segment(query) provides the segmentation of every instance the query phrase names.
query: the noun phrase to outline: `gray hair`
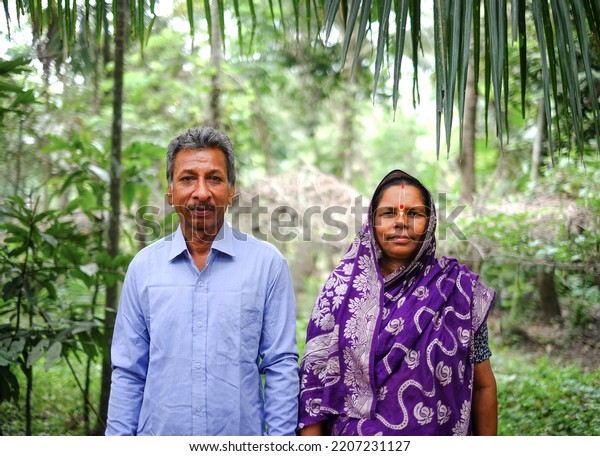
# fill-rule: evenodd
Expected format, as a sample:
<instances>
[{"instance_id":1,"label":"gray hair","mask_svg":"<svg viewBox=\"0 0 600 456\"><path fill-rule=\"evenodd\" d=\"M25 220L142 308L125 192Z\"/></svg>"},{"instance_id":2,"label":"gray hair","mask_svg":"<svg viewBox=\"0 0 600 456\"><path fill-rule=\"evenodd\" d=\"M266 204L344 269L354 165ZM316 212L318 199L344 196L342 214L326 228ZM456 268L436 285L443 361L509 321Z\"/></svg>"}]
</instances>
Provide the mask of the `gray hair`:
<instances>
[{"instance_id":1,"label":"gray hair","mask_svg":"<svg viewBox=\"0 0 600 456\"><path fill-rule=\"evenodd\" d=\"M230 139L227 135L220 131L211 127L193 127L181 133L170 142L167 148L167 164L166 175L168 183L172 186L173 182L173 172L175 156L181 150L195 150L199 151L211 148L220 150L224 153L227 164L227 176L229 185L235 185L236 178L235 171L235 156L233 150L233 146Z\"/></svg>"}]
</instances>

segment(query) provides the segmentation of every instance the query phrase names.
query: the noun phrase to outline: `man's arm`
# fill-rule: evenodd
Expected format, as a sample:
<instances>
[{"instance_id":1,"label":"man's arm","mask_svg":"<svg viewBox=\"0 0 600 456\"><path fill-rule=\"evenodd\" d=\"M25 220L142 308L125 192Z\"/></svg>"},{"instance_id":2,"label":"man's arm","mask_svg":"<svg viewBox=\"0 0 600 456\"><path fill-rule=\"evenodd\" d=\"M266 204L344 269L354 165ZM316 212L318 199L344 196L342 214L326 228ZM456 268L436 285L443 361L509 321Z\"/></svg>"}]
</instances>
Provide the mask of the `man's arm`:
<instances>
[{"instance_id":1,"label":"man's arm","mask_svg":"<svg viewBox=\"0 0 600 456\"><path fill-rule=\"evenodd\" d=\"M498 408L496 383L489 359L475 365L473 399L472 409L473 413L473 431L475 435L497 435L498 416L497 415Z\"/></svg>"},{"instance_id":2,"label":"man's arm","mask_svg":"<svg viewBox=\"0 0 600 456\"><path fill-rule=\"evenodd\" d=\"M265 401L264 410L268 435L295 435L298 415L299 372L296 338L296 323L295 300L291 275L285 259L280 259L279 264L279 270L275 271L266 299L260 348L260 355L262 359L260 366L260 372L265 374Z\"/></svg>"},{"instance_id":3,"label":"man's arm","mask_svg":"<svg viewBox=\"0 0 600 456\"><path fill-rule=\"evenodd\" d=\"M111 361L113 368L111 390L109 402L106 435L133 435L137 433L139 416L142 403L148 364L149 340L146 324L142 313L133 268L131 266L124 280L111 348Z\"/></svg>"}]
</instances>

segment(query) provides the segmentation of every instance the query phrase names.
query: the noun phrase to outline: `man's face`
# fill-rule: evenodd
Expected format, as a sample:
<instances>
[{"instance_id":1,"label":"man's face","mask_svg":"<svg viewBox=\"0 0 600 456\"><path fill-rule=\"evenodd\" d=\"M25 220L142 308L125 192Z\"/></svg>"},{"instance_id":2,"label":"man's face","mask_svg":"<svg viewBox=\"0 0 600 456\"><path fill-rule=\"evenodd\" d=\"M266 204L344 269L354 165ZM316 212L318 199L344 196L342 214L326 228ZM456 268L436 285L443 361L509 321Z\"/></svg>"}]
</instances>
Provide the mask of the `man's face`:
<instances>
[{"instance_id":1,"label":"man's face","mask_svg":"<svg viewBox=\"0 0 600 456\"><path fill-rule=\"evenodd\" d=\"M187 149L181 150L175 155L173 170L173 183L167 188L168 203L174 205L176 210L179 215L184 235L187 241L207 239L216 236L223 223L227 207L232 201L236 187L228 185L227 168L227 162L224 153L218 149L209 148L200 151Z\"/></svg>"}]
</instances>

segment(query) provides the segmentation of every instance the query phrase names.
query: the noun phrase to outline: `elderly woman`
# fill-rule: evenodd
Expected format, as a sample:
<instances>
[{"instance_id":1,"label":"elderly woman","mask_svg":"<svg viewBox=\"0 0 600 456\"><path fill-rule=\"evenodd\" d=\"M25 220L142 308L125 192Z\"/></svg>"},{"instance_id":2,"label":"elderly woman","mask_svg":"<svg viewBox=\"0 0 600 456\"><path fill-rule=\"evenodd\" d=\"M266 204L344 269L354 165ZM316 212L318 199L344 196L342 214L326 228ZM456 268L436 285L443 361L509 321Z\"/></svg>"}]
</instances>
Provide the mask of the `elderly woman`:
<instances>
[{"instance_id":1,"label":"elderly woman","mask_svg":"<svg viewBox=\"0 0 600 456\"><path fill-rule=\"evenodd\" d=\"M477 275L453 258L436 257L436 215L431 194L417 179L397 169L388 174L377 187L372 199L367 222L325 284L312 311L302 363L299 428L299 435L495 435L497 431L497 399L495 378L491 368L486 319L496 292L479 282Z\"/></svg>"}]
</instances>

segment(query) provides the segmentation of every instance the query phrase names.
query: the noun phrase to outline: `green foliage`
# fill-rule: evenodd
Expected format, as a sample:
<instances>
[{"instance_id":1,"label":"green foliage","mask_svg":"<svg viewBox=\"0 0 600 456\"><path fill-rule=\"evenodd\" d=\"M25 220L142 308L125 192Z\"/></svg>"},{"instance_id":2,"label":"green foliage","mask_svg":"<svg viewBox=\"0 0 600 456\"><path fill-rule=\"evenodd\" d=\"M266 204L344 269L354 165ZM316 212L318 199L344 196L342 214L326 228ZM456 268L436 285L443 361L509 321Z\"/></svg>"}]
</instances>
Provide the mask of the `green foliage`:
<instances>
[{"instance_id":1,"label":"green foliage","mask_svg":"<svg viewBox=\"0 0 600 456\"><path fill-rule=\"evenodd\" d=\"M546 356L536 359L518 356L505 350L494 355L493 361L498 387L499 411L499 434L507 436L592 436L600 434L600 369L586 373L579 365L556 361Z\"/></svg>"},{"instance_id":2,"label":"green foliage","mask_svg":"<svg viewBox=\"0 0 600 456\"><path fill-rule=\"evenodd\" d=\"M600 314L598 281L600 257L600 168L591 161L587 166L576 164L563 157L552 167L545 168L544 176L522 192L506 195L502 198L490 198L484 207L478 207L462 219L461 228L469 242L453 242L453 253L460 258L467 258L473 254L473 245L482 257L480 270L487 282L498 291L497 308L504 312L506 319L524 322L523 317L533 317L540 301L536 274L541 268L547 272L552 272L561 304L563 316L574 328L583 328L594 321Z\"/></svg>"},{"instance_id":3,"label":"green foliage","mask_svg":"<svg viewBox=\"0 0 600 456\"><path fill-rule=\"evenodd\" d=\"M164 152L169 139L190 125L206 123L213 71L208 58L208 39L203 22L197 19L193 46L181 23L187 17L153 19L153 36L147 41L147 25L138 14L133 20L143 53L130 52L127 58L123 120L122 219L121 254L112 259L105 251L108 199L111 103L110 58L104 62L93 41L113 37L102 29L108 16L91 13L94 23L86 31L96 36L87 45L72 47L69 60L55 50L56 34L48 32L46 45L30 49L29 43L21 47L39 59L0 63L0 109L5 109L0 136L4 145L1 196L16 194L21 197L1 202L6 215L0 216L0 399L25 399L25 386L33 372L34 434L68 434L61 426L82 418L59 399L75 397L74 390L61 389L69 361L93 361L88 380L95 384L98 376L99 327L104 312L100 304L104 287L119 282L132 255L141 247L174 230L178 216L164 209ZM222 75L223 128L231 135L238 155L240 189L257 188L262 179L309 163L369 196L380 178L393 168L407 169L432 188L457 191L460 185L454 162L435 159L435 120L451 114L452 93L463 81L434 79L449 87L442 113L426 103L412 109L410 76L403 78L400 92L395 85L396 67L375 76L373 66L387 62L368 42L381 32L396 59L403 53L392 23L386 30L373 21L373 30L365 34L362 48L343 38L324 44L319 38L321 17L297 4L240 2L230 16L239 20L246 36L236 53L238 27L233 21L226 21ZM538 265L554 269L557 291L574 337L584 335L599 322L598 252L599 172L588 149L595 153L589 102L584 108L587 169L565 159L544 166L545 174L534 187L529 182L529 153L537 103L547 87L538 50L528 45L527 96L519 99L522 56L517 46L506 48L508 82L493 79L508 95L508 105L501 104L499 94L485 91L486 114L497 107L511 127L510 141L502 154L494 141L478 140L476 166L480 196L489 198L484 208L459 226L484 256L481 271L486 282L500 292L496 308L506 329L534 321L537 293L534 274ZM302 244L314 254L303 256L290 244L281 247L291 266L301 265L298 290L298 345L303 352L307 317L335 255L321 246ZM0 430L6 433L26 433L23 410L6 401L0 405ZM454 239L445 220L439 228L451 237L441 246L462 259L472 253L466 243ZM410 45L423 44L421 63L427 63L432 45L411 26ZM360 57L353 69L339 67L343 50ZM466 55L451 54L448 48L443 66L456 68ZM559 125L566 139L555 147L570 150L567 123ZM449 213L461 203L449 196L442 208ZM369 1L376 22L384 6ZM305 15L299 24L286 20L298 10ZM459 41L465 38L456 27L445 32ZM553 106L554 121L571 118ZM61 402L55 413L45 406L48 401ZM544 199L550 196L563 205L547 206ZM526 23L528 36L535 34L535 23ZM477 131L483 131L485 115L479 115ZM426 100L427 86L420 81L420 95ZM395 116L388 105L400 101ZM40 195L37 205L24 195ZM571 377L583 382L581 372L573 372ZM572 212L589 216L571 218Z\"/></svg>"},{"instance_id":4,"label":"green foliage","mask_svg":"<svg viewBox=\"0 0 600 456\"><path fill-rule=\"evenodd\" d=\"M0 59L0 100L3 102L0 105L0 125L3 125L5 114L12 113L19 115L25 115L28 111L35 100L34 90L25 90L20 82L14 81L15 77L22 75L31 71L29 67L30 59L21 57L9 60Z\"/></svg>"},{"instance_id":5,"label":"green foliage","mask_svg":"<svg viewBox=\"0 0 600 456\"><path fill-rule=\"evenodd\" d=\"M90 260L87 248L88 237L82 234L72 220L64 220L62 212L54 210L38 211L38 201L26 201L17 195L7 200L0 212L0 232L3 238L3 244L0 250L0 283L2 292L0 296L0 364L2 368L0 382L0 401L17 400L20 387L16 381L15 370L19 368L26 372L40 360L44 360L45 369L49 369L55 361L82 350L94 357L99 339L99 321L91 318L77 306L71 306L61 300L58 291L61 284L71 280L80 280L89 284L90 274L86 266Z\"/></svg>"},{"instance_id":6,"label":"green foliage","mask_svg":"<svg viewBox=\"0 0 600 456\"><path fill-rule=\"evenodd\" d=\"M87 365L82 359L74 359L71 368L64 361L58 362L48 371L40 364L33 365L33 376L36 384L31 397L32 429L32 435L67 436L85 436L90 434L93 425L86 419L84 402L81 396L76 378L82 378L86 375ZM18 405L24 403L26 393L22 390L19 403L9 402L0 403L0 435L11 436L26 436L25 422L25 407ZM99 395L99 378L101 367L97 362L91 366L92 381L90 385L89 399L92 403L96 402ZM25 383L25 376L20 372L16 372L16 378L18 382Z\"/></svg>"}]
</instances>

